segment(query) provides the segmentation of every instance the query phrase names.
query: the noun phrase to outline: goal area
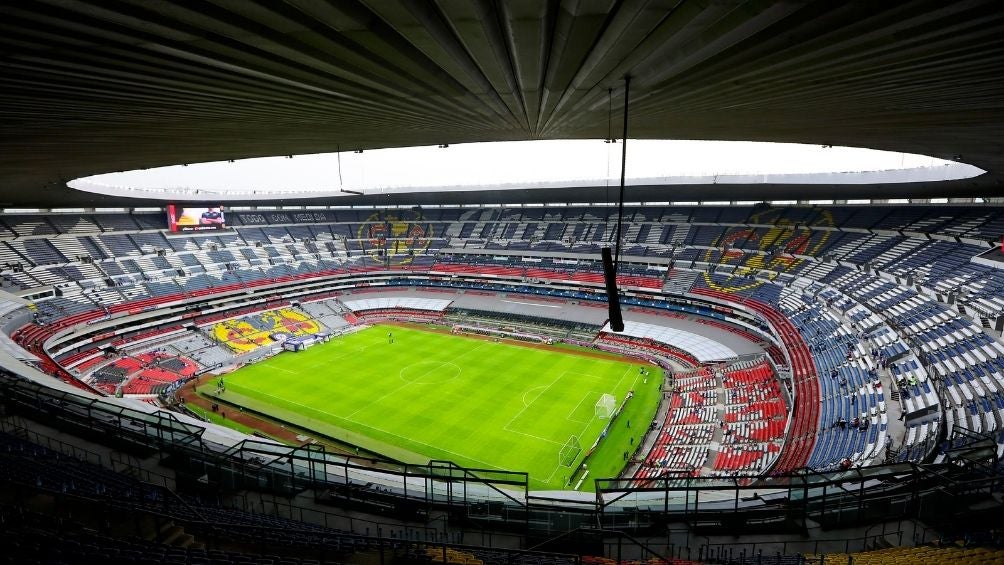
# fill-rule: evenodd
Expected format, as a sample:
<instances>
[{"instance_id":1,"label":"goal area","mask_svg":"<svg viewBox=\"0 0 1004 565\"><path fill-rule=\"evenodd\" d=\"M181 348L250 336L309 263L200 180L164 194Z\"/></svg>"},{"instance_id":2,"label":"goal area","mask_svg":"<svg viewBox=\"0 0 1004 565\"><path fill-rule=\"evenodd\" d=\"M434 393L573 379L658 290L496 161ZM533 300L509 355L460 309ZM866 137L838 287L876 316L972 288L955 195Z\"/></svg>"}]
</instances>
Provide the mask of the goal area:
<instances>
[{"instance_id":1,"label":"goal area","mask_svg":"<svg viewBox=\"0 0 1004 565\"><path fill-rule=\"evenodd\" d=\"M613 415L616 409L616 400L614 396L610 394L603 394L595 404L595 416L599 419L610 419Z\"/></svg>"},{"instance_id":2,"label":"goal area","mask_svg":"<svg viewBox=\"0 0 1004 565\"><path fill-rule=\"evenodd\" d=\"M558 459L559 465L563 467L569 468L573 466L576 459L582 450L578 436L572 435L559 450Z\"/></svg>"}]
</instances>

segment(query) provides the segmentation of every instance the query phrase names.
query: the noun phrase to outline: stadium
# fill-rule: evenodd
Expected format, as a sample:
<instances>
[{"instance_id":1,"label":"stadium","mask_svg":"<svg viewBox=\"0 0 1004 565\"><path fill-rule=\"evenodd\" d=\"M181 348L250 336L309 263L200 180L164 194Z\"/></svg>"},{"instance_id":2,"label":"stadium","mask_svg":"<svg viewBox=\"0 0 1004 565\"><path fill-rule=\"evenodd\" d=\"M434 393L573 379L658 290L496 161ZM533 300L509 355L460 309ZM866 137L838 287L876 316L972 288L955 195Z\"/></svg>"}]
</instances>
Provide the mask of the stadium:
<instances>
[{"instance_id":1,"label":"stadium","mask_svg":"<svg viewBox=\"0 0 1004 565\"><path fill-rule=\"evenodd\" d=\"M1004 90L1004 9L989 0L942 4L908 0L880 5L813 2L220 2L211 4L77 1L5 4L0 105L0 521L4 563L320 564L939 563L1004 563L1001 528L1004 439ZM787 156L784 171L738 170L742 155L715 144L710 166L662 140L796 144L823 156L861 148L889 152L897 164L813 172L798 168L811 157ZM569 142L570 168L557 178L552 142ZM682 173L645 168L645 156L692 165ZM245 177L209 177L256 163L265 163ZM298 185L295 172L313 167L317 177Z\"/></svg>"}]
</instances>

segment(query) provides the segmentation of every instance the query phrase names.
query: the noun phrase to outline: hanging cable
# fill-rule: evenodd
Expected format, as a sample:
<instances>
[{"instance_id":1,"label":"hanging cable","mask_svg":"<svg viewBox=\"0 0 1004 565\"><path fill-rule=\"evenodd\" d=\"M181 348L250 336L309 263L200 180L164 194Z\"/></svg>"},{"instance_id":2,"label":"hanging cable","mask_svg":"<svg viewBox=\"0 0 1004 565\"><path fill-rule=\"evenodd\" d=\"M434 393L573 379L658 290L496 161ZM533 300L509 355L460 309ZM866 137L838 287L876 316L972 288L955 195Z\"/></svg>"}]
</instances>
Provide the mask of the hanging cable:
<instances>
[{"instance_id":1,"label":"hanging cable","mask_svg":"<svg viewBox=\"0 0 1004 565\"><path fill-rule=\"evenodd\" d=\"M611 152L610 144L613 144L612 135L612 88L608 88L608 132L604 141L608 148L607 151L607 167L605 181L607 189L609 189L610 180ZM609 193L607 190L606 195L606 200L609 201Z\"/></svg>"},{"instance_id":2,"label":"hanging cable","mask_svg":"<svg viewBox=\"0 0 1004 565\"><path fill-rule=\"evenodd\" d=\"M341 163L341 154L340 145L336 145L337 166L338 170L339 190L340 192L343 188L342 168Z\"/></svg>"},{"instance_id":3,"label":"hanging cable","mask_svg":"<svg viewBox=\"0 0 1004 565\"><path fill-rule=\"evenodd\" d=\"M344 193L353 194L362 196L366 194L357 190L345 189L343 185L340 145L336 145L337 154L337 163L339 182L339 192ZM361 150L357 150L356 153L361 153Z\"/></svg>"},{"instance_id":4,"label":"hanging cable","mask_svg":"<svg viewBox=\"0 0 1004 565\"><path fill-rule=\"evenodd\" d=\"M624 116L622 146L621 173L615 239L616 250L612 257L611 248L607 246L601 249L601 257L604 273L604 279L608 301L609 325L611 331L618 333L624 331L624 323L619 301L619 296L617 288L617 268L620 261L624 200L626 173L626 145L628 122L628 102L630 77L625 76L625 87Z\"/></svg>"},{"instance_id":5,"label":"hanging cable","mask_svg":"<svg viewBox=\"0 0 1004 565\"><path fill-rule=\"evenodd\" d=\"M623 217L626 171L626 156L627 150L629 91L630 76L625 76L624 107L623 119L622 152L618 213L617 218L616 241L616 248L614 264L615 274L619 264L619 260L621 251L621 237Z\"/></svg>"},{"instance_id":6,"label":"hanging cable","mask_svg":"<svg viewBox=\"0 0 1004 565\"><path fill-rule=\"evenodd\" d=\"M608 88L608 133L607 137L605 141L608 143L613 143L612 130L612 88Z\"/></svg>"}]
</instances>

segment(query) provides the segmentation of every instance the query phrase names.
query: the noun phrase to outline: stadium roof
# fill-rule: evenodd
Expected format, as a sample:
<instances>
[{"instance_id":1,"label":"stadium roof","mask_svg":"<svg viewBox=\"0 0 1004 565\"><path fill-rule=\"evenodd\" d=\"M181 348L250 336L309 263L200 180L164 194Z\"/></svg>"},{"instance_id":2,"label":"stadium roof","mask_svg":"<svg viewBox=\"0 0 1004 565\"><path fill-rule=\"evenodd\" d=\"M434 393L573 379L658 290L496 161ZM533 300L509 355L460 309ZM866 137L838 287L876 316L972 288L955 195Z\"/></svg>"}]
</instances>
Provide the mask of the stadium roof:
<instances>
[{"instance_id":1,"label":"stadium roof","mask_svg":"<svg viewBox=\"0 0 1004 565\"><path fill-rule=\"evenodd\" d=\"M630 136L638 138L758 140L869 147L960 160L988 171L980 177L944 183L920 182L886 186L785 185L673 186L677 200L720 199L1001 196L1004 188L1004 8L998 0L863 2L510 1L220 1L198 5L178 2L45 0L36 3L4 2L0 14L0 206L118 206L144 204L65 189L67 180L92 174L183 163L387 147L530 139L607 138L613 107L615 137L623 99L623 76L632 76ZM585 187L562 187L533 192L532 200L588 201ZM401 202L472 202L485 195L458 193L403 196ZM654 187L636 186L630 199L668 199ZM491 200L521 201L531 197L519 190ZM360 196L358 203L396 203L392 198Z\"/></svg>"}]
</instances>

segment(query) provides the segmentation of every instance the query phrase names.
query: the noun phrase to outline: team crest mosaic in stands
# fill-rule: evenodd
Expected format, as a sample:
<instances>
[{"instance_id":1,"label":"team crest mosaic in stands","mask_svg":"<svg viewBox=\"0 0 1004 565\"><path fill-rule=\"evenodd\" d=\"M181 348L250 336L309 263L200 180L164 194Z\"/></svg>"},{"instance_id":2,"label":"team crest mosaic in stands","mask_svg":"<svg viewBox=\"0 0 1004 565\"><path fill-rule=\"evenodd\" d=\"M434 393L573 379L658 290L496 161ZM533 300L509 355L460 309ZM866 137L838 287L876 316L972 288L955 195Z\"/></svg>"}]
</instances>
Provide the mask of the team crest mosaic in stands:
<instances>
[{"instance_id":1,"label":"team crest mosaic in stands","mask_svg":"<svg viewBox=\"0 0 1004 565\"><path fill-rule=\"evenodd\" d=\"M415 254L421 254L427 250L434 235L433 225L426 221L420 212L410 211L389 212L383 214L375 213L369 216L359 228L357 237L362 240L366 240L370 247L364 251L371 257L402 265L411 263Z\"/></svg>"},{"instance_id":2,"label":"team crest mosaic in stands","mask_svg":"<svg viewBox=\"0 0 1004 565\"><path fill-rule=\"evenodd\" d=\"M716 246L705 250L703 261L720 266L733 265L738 266L730 274L716 274L707 271L702 274L707 285L714 290L732 293L749 290L766 283L764 279L753 279L759 271L765 270L780 273L792 272L804 262L803 256L817 256L819 251L825 247L831 232L822 228L830 228L834 226L833 214L823 209L812 223L813 230L782 216L783 209L768 209L749 216L750 227L734 227L727 230L717 242Z\"/></svg>"}]
</instances>

